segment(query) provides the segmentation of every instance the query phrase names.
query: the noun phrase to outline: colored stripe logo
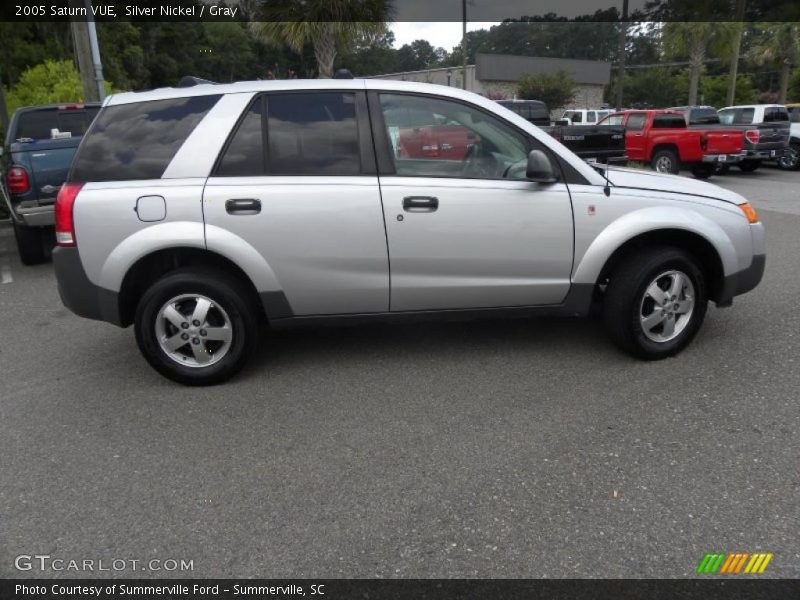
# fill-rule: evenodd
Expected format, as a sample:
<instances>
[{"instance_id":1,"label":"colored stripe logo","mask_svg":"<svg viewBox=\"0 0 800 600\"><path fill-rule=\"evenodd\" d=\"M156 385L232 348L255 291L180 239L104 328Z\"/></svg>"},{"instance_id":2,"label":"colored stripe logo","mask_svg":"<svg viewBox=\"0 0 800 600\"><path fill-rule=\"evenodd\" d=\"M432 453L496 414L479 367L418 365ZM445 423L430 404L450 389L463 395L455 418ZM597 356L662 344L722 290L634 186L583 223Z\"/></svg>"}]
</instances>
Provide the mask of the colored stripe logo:
<instances>
[{"instance_id":1,"label":"colored stripe logo","mask_svg":"<svg viewBox=\"0 0 800 600\"><path fill-rule=\"evenodd\" d=\"M696 570L697 574L759 574L763 573L773 557L773 553L754 553L740 552L738 553L706 553Z\"/></svg>"}]
</instances>

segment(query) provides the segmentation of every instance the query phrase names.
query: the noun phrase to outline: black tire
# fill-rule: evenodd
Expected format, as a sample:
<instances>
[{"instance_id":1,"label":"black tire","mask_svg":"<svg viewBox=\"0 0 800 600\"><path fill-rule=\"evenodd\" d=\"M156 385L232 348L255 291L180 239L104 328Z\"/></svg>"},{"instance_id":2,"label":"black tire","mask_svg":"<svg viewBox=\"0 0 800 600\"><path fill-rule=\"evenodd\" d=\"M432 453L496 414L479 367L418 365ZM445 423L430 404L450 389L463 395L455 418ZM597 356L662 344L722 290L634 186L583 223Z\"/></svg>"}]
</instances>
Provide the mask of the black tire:
<instances>
[{"instance_id":1,"label":"black tire","mask_svg":"<svg viewBox=\"0 0 800 600\"><path fill-rule=\"evenodd\" d=\"M716 163L714 170L714 174L719 175L727 175L730 171L730 165L726 164Z\"/></svg>"},{"instance_id":2,"label":"black tire","mask_svg":"<svg viewBox=\"0 0 800 600\"><path fill-rule=\"evenodd\" d=\"M244 365L257 348L261 326L259 315L252 293L238 280L220 271L188 268L171 272L155 282L144 294L138 304L135 316L135 335L140 351L153 368L166 377L180 383L188 385L210 385L224 382L236 374ZM163 306L176 297L194 294L204 296L214 304L208 316L214 311L227 316L231 333L230 345L221 359L208 366L185 366L169 356L159 343L156 330L159 312ZM192 347L188 342L184 348L188 355ZM181 332L176 328L174 333Z\"/></svg>"},{"instance_id":3,"label":"black tire","mask_svg":"<svg viewBox=\"0 0 800 600\"><path fill-rule=\"evenodd\" d=\"M758 169L760 165L760 161L756 160L745 160L737 164L739 168L742 172L753 172Z\"/></svg>"},{"instance_id":4,"label":"black tire","mask_svg":"<svg viewBox=\"0 0 800 600\"><path fill-rule=\"evenodd\" d=\"M710 178L714 172L714 166L707 164L696 164L692 166L691 171L694 177L702 180Z\"/></svg>"},{"instance_id":5,"label":"black tire","mask_svg":"<svg viewBox=\"0 0 800 600\"><path fill-rule=\"evenodd\" d=\"M670 247L659 247L633 254L624 259L612 273L606 292L603 307L603 320L612 340L622 349L634 356L648 360L656 360L675 355L691 341L699 329L706 313L708 297L705 277L696 260L689 254L681 249ZM655 341L646 335L642 322L642 311L648 301L646 290L659 275L676 270L688 277L694 289L694 307L681 331L673 338L667 341Z\"/></svg>"},{"instance_id":6,"label":"black tire","mask_svg":"<svg viewBox=\"0 0 800 600\"><path fill-rule=\"evenodd\" d=\"M800 169L800 143L792 143L784 156L777 161L777 166L783 170L791 171Z\"/></svg>"},{"instance_id":7,"label":"black tire","mask_svg":"<svg viewBox=\"0 0 800 600\"><path fill-rule=\"evenodd\" d=\"M651 166L652 170L664 173L678 174L680 169L680 164L678 155L675 150L668 148L664 148L657 151L653 156L651 162Z\"/></svg>"},{"instance_id":8,"label":"black tire","mask_svg":"<svg viewBox=\"0 0 800 600\"><path fill-rule=\"evenodd\" d=\"M31 227L18 223L12 219L15 237L20 258L22 263L29 266L40 264L47 260L48 254L45 248L45 242L44 229L37 227Z\"/></svg>"}]
</instances>

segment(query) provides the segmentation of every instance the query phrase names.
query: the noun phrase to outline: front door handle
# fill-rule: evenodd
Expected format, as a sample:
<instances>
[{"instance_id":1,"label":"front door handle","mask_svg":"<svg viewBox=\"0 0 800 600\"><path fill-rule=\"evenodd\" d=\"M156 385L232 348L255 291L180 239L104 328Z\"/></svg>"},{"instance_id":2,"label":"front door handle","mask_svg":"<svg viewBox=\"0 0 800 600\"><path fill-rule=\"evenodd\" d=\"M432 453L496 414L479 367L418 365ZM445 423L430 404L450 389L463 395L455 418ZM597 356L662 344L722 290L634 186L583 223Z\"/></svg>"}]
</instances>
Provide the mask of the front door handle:
<instances>
[{"instance_id":1,"label":"front door handle","mask_svg":"<svg viewBox=\"0 0 800 600\"><path fill-rule=\"evenodd\" d=\"M408 212L432 212L437 210L439 203L438 198L429 196L411 196L403 198L403 209Z\"/></svg>"},{"instance_id":2,"label":"front door handle","mask_svg":"<svg viewBox=\"0 0 800 600\"><path fill-rule=\"evenodd\" d=\"M225 204L226 212L230 214L251 215L259 214L261 210L261 201L257 199L228 199Z\"/></svg>"}]
</instances>

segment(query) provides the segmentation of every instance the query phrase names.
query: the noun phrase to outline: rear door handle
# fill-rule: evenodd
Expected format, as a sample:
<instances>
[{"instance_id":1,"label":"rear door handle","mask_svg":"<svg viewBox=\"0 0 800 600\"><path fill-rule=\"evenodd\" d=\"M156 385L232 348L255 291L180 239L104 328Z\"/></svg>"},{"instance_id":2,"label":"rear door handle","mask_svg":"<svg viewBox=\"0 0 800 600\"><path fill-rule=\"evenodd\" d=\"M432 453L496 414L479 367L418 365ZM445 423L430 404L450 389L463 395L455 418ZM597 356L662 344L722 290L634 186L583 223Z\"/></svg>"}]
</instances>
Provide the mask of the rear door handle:
<instances>
[{"instance_id":1,"label":"rear door handle","mask_svg":"<svg viewBox=\"0 0 800 600\"><path fill-rule=\"evenodd\" d=\"M439 203L438 198L429 196L411 196L403 198L403 207L406 212L433 212L437 210Z\"/></svg>"},{"instance_id":2,"label":"rear door handle","mask_svg":"<svg viewBox=\"0 0 800 600\"><path fill-rule=\"evenodd\" d=\"M230 214L251 215L259 214L261 210L261 201L257 199L228 199L225 204L226 212Z\"/></svg>"}]
</instances>

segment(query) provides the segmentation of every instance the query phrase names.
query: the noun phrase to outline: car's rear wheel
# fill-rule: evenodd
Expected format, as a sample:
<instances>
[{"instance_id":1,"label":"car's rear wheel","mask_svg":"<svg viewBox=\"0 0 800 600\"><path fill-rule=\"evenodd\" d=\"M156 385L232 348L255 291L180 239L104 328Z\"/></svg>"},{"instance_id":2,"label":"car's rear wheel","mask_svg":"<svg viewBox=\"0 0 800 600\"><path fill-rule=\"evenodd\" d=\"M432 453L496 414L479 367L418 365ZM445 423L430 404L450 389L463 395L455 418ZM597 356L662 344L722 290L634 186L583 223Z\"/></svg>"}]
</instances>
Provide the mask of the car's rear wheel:
<instances>
[{"instance_id":1,"label":"car's rear wheel","mask_svg":"<svg viewBox=\"0 0 800 600\"><path fill-rule=\"evenodd\" d=\"M679 173L680 164L678 156L674 149L665 148L660 150L659 150L653 155L651 163L651 168L655 171L662 173L676 174Z\"/></svg>"},{"instance_id":2,"label":"car's rear wheel","mask_svg":"<svg viewBox=\"0 0 800 600\"><path fill-rule=\"evenodd\" d=\"M783 170L797 170L800 166L800 144L794 143L788 148L783 157L780 158L777 162L779 168Z\"/></svg>"},{"instance_id":3,"label":"car's rear wheel","mask_svg":"<svg viewBox=\"0 0 800 600\"><path fill-rule=\"evenodd\" d=\"M45 246L47 239L46 232L43 228L37 227L31 227L18 223L12 219L14 233L21 262L25 265L34 265L43 263L47 260L48 254Z\"/></svg>"},{"instance_id":4,"label":"car's rear wheel","mask_svg":"<svg viewBox=\"0 0 800 600\"><path fill-rule=\"evenodd\" d=\"M754 160L744 160L738 164L739 169L743 172L752 172L758 169L760 165L760 161Z\"/></svg>"},{"instance_id":5,"label":"car's rear wheel","mask_svg":"<svg viewBox=\"0 0 800 600\"><path fill-rule=\"evenodd\" d=\"M690 342L700 328L707 309L707 294L705 276L693 256L678 248L662 247L628 256L612 273L606 293L603 309L604 322L614 342L625 351L640 358L651 360L664 358L676 354Z\"/></svg>"},{"instance_id":6,"label":"car's rear wheel","mask_svg":"<svg viewBox=\"0 0 800 600\"><path fill-rule=\"evenodd\" d=\"M698 179L707 179L711 177L714 172L714 166L707 164L696 164L692 166L691 171L694 177Z\"/></svg>"},{"instance_id":7,"label":"car's rear wheel","mask_svg":"<svg viewBox=\"0 0 800 600\"><path fill-rule=\"evenodd\" d=\"M175 381L189 385L204 385L220 383L230 378L242 368L256 347L260 330L258 314L248 291L239 281L221 272L206 270L185 269L173 272L156 281L145 293L139 302L135 317L135 332L138 345L145 358L161 374Z\"/></svg>"}]
</instances>

